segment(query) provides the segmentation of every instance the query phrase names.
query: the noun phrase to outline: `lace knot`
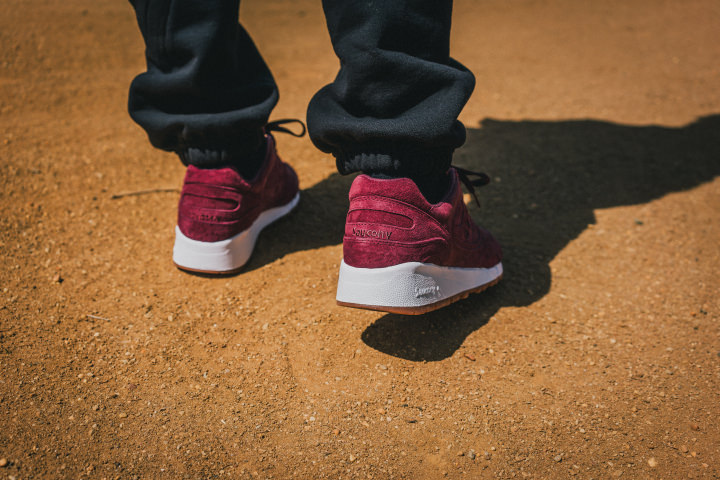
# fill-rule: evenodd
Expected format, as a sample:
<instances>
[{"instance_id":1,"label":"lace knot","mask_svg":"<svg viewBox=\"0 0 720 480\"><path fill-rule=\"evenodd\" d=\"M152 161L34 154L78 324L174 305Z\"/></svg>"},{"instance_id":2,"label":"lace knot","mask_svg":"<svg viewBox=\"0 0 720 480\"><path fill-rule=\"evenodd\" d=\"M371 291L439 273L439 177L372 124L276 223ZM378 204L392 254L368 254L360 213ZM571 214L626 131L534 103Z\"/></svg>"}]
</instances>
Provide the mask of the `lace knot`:
<instances>
[{"instance_id":1,"label":"lace knot","mask_svg":"<svg viewBox=\"0 0 720 480\"><path fill-rule=\"evenodd\" d=\"M453 166L457 172L460 180L465 186L474 199L478 207L481 206L474 187L480 187L490 183L490 178L487 174L479 172L474 172L457 166ZM479 177L475 179L470 179L470 176Z\"/></svg>"}]
</instances>

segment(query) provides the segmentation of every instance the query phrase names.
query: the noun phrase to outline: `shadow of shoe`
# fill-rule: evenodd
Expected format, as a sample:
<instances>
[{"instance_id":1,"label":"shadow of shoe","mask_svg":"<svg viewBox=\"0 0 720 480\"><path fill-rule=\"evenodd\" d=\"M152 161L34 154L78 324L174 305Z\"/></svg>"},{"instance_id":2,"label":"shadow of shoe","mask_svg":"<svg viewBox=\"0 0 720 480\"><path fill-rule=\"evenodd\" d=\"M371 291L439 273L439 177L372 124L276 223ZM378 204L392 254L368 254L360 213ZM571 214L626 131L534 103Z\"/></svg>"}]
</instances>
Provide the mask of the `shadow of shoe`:
<instances>
[{"instance_id":1,"label":"shadow of shoe","mask_svg":"<svg viewBox=\"0 0 720 480\"><path fill-rule=\"evenodd\" d=\"M720 175L720 115L712 115L680 128L623 125L593 120L577 120L552 122L483 120L479 129L469 128L466 145L456 153L455 163L468 168L487 172L495 181L481 191L482 211L470 206L472 215L493 232L503 246L505 275L499 285L452 306L416 318L389 314L378 319L363 332L362 339L367 345L387 354L414 361L437 361L451 356L471 333L485 325L498 309L507 306L526 306L546 296L551 284L550 261L595 220L594 209L645 203L671 192L687 190Z\"/></svg>"},{"instance_id":2,"label":"shadow of shoe","mask_svg":"<svg viewBox=\"0 0 720 480\"><path fill-rule=\"evenodd\" d=\"M240 273L252 271L294 252L341 244L344 231L345 219L349 205L348 194L352 182L355 176L341 176L336 172L325 179L300 193L300 202L293 212L264 229L260 236L250 260Z\"/></svg>"}]
</instances>

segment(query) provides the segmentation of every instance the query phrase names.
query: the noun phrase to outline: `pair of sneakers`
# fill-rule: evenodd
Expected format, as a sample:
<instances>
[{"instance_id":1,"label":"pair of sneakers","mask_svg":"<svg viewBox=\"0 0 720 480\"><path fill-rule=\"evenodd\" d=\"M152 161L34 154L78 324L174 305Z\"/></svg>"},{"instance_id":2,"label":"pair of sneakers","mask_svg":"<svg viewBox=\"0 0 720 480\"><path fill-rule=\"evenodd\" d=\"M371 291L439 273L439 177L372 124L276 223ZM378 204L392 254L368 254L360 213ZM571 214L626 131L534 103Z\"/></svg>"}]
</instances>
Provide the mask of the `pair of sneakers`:
<instances>
[{"instance_id":1,"label":"pair of sneakers","mask_svg":"<svg viewBox=\"0 0 720 480\"><path fill-rule=\"evenodd\" d=\"M379 179L362 174L355 178L349 193L350 202L343 241L343 256L338 277L337 302L341 305L405 314L420 314L437 309L495 284L502 277L501 248L490 233L473 222L463 200L461 181L470 187L466 170L450 167L450 188L442 200L434 204L428 202L413 181L407 178ZM245 179L235 168L201 169L191 165L187 169L179 205L173 259L176 265L183 270L213 274L227 274L239 271L250 258L260 231L271 223L289 213L299 202L298 178L293 169L278 157L274 136L267 132L265 158L255 178Z\"/></svg>"}]
</instances>

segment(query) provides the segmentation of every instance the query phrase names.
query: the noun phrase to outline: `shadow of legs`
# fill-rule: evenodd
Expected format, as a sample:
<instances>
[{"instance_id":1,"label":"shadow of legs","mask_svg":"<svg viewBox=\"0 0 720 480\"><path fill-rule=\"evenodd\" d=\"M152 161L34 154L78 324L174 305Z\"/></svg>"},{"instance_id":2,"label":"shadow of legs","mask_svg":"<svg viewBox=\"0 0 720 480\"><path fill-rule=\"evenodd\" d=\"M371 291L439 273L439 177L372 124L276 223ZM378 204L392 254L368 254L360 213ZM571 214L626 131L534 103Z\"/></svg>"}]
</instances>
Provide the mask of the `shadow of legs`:
<instances>
[{"instance_id":1,"label":"shadow of legs","mask_svg":"<svg viewBox=\"0 0 720 480\"><path fill-rule=\"evenodd\" d=\"M500 285L446 308L418 317L384 315L362 333L362 340L369 346L387 354L414 361L434 361L449 357L460 347L467 336L487 323L499 308L506 306L527 306L545 296L551 285L550 261L595 220L594 210L649 202L671 192L691 189L720 175L720 115L712 115L680 128L622 125L593 120L508 122L488 119L483 121L480 129L469 128L466 145L456 153L455 164L488 173L495 181L480 191L482 210L470 205L471 214L493 232L503 246L505 275Z\"/></svg>"}]
</instances>

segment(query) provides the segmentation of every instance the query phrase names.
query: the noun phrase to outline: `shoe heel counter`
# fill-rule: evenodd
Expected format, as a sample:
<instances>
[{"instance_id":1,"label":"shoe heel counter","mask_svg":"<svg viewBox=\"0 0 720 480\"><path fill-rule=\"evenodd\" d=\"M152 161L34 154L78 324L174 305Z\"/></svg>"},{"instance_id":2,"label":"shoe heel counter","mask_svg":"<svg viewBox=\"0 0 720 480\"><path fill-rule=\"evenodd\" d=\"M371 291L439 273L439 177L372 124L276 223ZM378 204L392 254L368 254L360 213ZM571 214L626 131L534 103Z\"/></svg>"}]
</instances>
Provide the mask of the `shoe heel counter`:
<instances>
[{"instance_id":1,"label":"shoe heel counter","mask_svg":"<svg viewBox=\"0 0 720 480\"><path fill-rule=\"evenodd\" d=\"M177 224L181 232L189 238L197 241L210 242L226 238L236 233L237 229L232 215L239 208L239 199L235 199L229 196L228 192L210 185L186 185L181 194L179 203Z\"/></svg>"},{"instance_id":2,"label":"shoe heel counter","mask_svg":"<svg viewBox=\"0 0 720 480\"><path fill-rule=\"evenodd\" d=\"M439 261L446 250L446 240L440 227L412 206L383 197L363 197L351 201L350 208L347 215L343 243L343 254L346 264L359 268L380 268L408 262L434 263Z\"/></svg>"}]
</instances>

